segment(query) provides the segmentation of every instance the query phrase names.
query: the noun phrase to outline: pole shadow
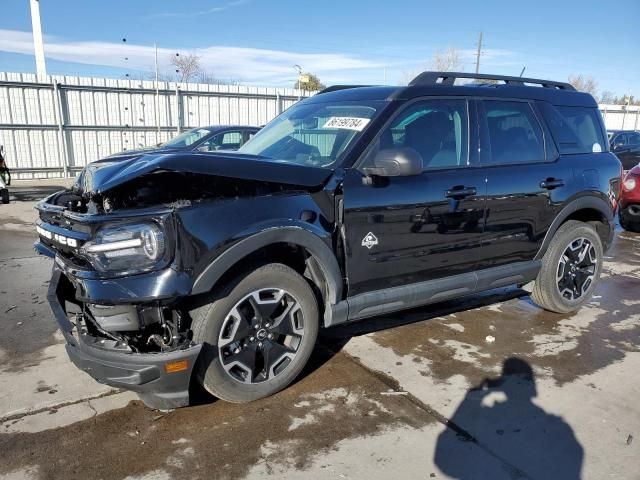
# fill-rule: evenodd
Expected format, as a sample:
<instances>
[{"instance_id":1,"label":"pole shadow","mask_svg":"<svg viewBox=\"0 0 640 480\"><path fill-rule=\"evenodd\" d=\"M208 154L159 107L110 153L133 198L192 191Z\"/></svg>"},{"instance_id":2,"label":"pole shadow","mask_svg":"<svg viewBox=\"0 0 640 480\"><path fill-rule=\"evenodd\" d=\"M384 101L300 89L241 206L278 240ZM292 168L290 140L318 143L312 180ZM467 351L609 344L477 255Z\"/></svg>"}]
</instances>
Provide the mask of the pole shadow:
<instances>
[{"instance_id":1,"label":"pole shadow","mask_svg":"<svg viewBox=\"0 0 640 480\"><path fill-rule=\"evenodd\" d=\"M469 390L464 399L448 422L448 427L438 438L433 461L442 472L453 478L462 480L482 478L482 466L477 463L477 456L469 456L469 442L473 442L495 459L501 463L507 478L559 479L566 480L580 479L584 452L572 429L561 417L547 413L532 401L537 395L535 377L531 366L524 360L512 357L504 361L501 377L489 378Z\"/></svg>"}]
</instances>

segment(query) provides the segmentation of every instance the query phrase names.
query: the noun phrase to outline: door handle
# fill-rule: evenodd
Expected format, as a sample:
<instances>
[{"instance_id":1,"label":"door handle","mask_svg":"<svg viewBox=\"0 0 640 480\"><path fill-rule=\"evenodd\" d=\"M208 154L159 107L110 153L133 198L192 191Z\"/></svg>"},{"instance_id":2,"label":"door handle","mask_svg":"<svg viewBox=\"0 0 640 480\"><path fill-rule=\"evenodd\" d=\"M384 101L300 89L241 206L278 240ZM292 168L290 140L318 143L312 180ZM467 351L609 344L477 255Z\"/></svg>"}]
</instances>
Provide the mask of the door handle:
<instances>
[{"instance_id":1,"label":"door handle","mask_svg":"<svg viewBox=\"0 0 640 480\"><path fill-rule=\"evenodd\" d=\"M453 187L445 192L445 197L450 198L462 198L476 195L477 191L475 187L466 187Z\"/></svg>"},{"instance_id":2,"label":"door handle","mask_svg":"<svg viewBox=\"0 0 640 480\"><path fill-rule=\"evenodd\" d=\"M560 187L564 186L565 184L564 180L560 179L556 179L551 178L544 180L540 183L540 187L544 189L551 190Z\"/></svg>"}]
</instances>

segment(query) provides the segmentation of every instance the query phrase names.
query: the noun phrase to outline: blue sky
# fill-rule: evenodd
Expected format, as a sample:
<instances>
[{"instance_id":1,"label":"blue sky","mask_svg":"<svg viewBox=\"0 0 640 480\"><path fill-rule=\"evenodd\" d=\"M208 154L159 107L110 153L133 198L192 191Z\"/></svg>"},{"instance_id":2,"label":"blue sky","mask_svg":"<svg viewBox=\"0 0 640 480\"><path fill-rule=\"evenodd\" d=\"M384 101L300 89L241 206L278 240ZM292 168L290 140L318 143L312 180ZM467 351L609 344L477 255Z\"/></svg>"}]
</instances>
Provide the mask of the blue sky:
<instances>
[{"instance_id":1,"label":"blue sky","mask_svg":"<svg viewBox=\"0 0 640 480\"><path fill-rule=\"evenodd\" d=\"M387 1L369 0L316 1L288 0L183 0L179 1L139 0L41 0L41 12L49 73L123 78L128 72L134 78L147 77L153 66L153 41L159 42L161 70L172 73L167 61L174 52L199 54L205 69L217 77L249 84L290 86L296 79L293 63L315 73L326 83L383 83L386 74L388 83L402 83L413 73L426 69L435 50L455 47L461 51L465 71L473 71L478 33L483 30L484 42L481 72L517 75L526 64L526 76L565 80L571 74L582 74L596 78L600 90L608 90L618 95L630 93L640 96L640 32L640 0L623 0L613 3L585 0L539 0L534 2L457 0L448 2L420 0ZM0 18L0 71L32 72L35 68L32 52L29 0L5 0Z\"/></svg>"}]
</instances>

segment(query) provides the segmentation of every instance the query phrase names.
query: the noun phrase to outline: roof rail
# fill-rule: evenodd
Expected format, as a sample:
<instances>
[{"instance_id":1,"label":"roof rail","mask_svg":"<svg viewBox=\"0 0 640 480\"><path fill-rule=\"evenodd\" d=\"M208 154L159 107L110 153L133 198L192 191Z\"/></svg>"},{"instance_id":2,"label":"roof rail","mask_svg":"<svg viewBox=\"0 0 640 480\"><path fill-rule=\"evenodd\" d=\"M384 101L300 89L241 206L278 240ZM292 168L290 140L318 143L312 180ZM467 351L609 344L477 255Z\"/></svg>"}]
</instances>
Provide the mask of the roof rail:
<instances>
[{"instance_id":1,"label":"roof rail","mask_svg":"<svg viewBox=\"0 0 640 480\"><path fill-rule=\"evenodd\" d=\"M453 85L456 79L461 78L483 80L495 80L502 81L507 85L523 86L526 84L538 84L546 88L550 88L575 91L574 87L568 83L528 78L498 75L469 73L459 72L439 72L427 71L420 74L409 83L409 86L442 84L445 85Z\"/></svg>"},{"instance_id":2,"label":"roof rail","mask_svg":"<svg viewBox=\"0 0 640 480\"><path fill-rule=\"evenodd\" d=\"M326 88L318 92L317 94L322 94L342 90L357 88L359 88L368 87L372 85L334 85Z\"/></svg>"}]
</instances>

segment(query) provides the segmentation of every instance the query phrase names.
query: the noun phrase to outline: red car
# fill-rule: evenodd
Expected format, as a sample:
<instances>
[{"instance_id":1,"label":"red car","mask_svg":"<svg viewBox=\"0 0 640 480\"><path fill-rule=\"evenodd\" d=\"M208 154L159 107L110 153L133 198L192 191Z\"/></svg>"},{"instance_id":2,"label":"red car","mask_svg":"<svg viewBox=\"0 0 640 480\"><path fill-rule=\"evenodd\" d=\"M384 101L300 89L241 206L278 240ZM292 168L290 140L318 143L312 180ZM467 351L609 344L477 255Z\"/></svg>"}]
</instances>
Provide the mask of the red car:
<instances>
[{"instance_id":1,"label":"red car","mask_svg":"<svg viewBox=\"0 0 640 480\"><path fill-rule=\"evenodd\" d=\"M640 232L640 165L637 165L626 173L623 181L619 206L619 218L621 226L626 230L634 232Z\"/></svg>"}]
</instances>

